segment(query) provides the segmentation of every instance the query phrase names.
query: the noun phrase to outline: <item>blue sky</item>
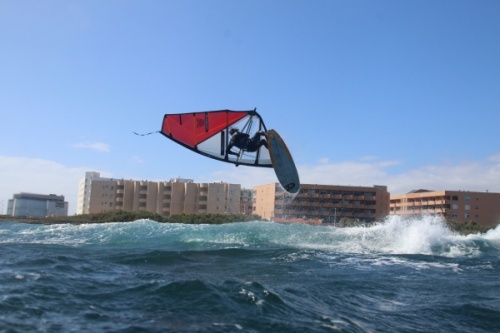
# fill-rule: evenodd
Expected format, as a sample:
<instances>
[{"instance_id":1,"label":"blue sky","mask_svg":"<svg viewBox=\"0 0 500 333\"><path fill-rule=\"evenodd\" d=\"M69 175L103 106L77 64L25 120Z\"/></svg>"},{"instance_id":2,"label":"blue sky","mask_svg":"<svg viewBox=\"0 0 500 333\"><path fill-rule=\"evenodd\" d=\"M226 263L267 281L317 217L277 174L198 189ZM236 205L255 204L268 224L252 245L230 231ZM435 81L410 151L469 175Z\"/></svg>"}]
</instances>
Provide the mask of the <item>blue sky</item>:
<instances>
[{"instance_id":1,"label":"blue sky","mask_svg":"<svg viewBox=\"0 0 500 333\"><path fill-rule=\"evenodd\" d=\"M297 165L302 182L309 183L371 186L375 184L387 185L391 193L398 194L419 188L500 192L500 37L500 1L351 1L320 0L230 1L14 1L0 1L0 107L2 127L0 135L0 212L5 211L8 199L19 192L64 194L70 205L70 213L75 213L78 183L86 171L98 171L104 176L129 179L166 180L177 177L193 179L197 182L221 181L240 184L248 188L277 181L272 170L229 165L206 158L187 150L158 134L145 137L134 136L133 132L159 131L163 114L222 109L244 110L257 108L269 128L276 129L286 141Z\"/></svg>"}]
</instances>

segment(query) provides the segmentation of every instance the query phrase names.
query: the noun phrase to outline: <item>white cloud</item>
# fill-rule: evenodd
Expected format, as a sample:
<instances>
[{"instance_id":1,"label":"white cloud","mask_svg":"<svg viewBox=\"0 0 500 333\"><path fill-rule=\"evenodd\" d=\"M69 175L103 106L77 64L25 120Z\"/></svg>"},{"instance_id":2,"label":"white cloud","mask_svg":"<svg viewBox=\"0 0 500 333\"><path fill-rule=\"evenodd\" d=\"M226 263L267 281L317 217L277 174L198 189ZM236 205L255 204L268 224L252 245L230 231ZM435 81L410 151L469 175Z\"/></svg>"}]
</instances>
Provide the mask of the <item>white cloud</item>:
<instances>
[{"instance_id":1,"label":"white cloud","mask_svg":"<svg viewBox=\"0 0 500 333\"><path fill-rule=\"evenodd\" d=\"M223 170L210 173L209 175L199 180L199 182L219 182L221 181L233 184L241 184L242 188L250 189L258 185L262 185L277 182L276 176L272 168L263 168L239 166L240 167L230 166Z\"/></svg>"},{"instance_id":2,"label":"white cloud","mask_svg":"<svg viewBox=\"0 0 500 333\"><path fill-rule=\"evenodd\" d=\"M494 155L489 158L489 160L493 161L494 162L500 162L500 153L495 155Z\"/></svg>"},{"instance_id":3,"label":"white cloud","mask_svg":"<svg viewBox=\"0 0 500 333\"><path fill-rule=\"evenodd\" d=\"M424 188L434 190L462 190L500 192L500 154L481 161L463 161L453 164L447 164L431 165L416 169L412 169L396 174L389 173L388 169L392 166L402 164L397 161L379 161L374 158L364 159L360 162L349 161L336 163L331 163L325 159L314 165L298 165L298 171L302 183L317 184L363 186L386 185L390 193L397 194L406 193L414 189ZM235 167L222 171L213 173L208 177L209 181L223 181L242 184L242 187L249 188L258 185L277 182L277 179L272 169Z\"/></svg>"},{"instance_id":4,"label":"white cloud","mask_svg":"<svg viewBox=\"0 0 500 333\"><path fill-rule=\"evenodd\" d=\"M131 163L136 164L140 164L144 163L144 160L138 156L134 156L130 158Z\"/></svg>"},{"instance_id":5,"label":"white cloud","mask_svg":"<svg viewBox=\"0 0 500 333\"><path fill-rule=\"evenodd\" d=\"M374 159L358 162L347 161L338 163L331 163L327 160L323 160L314 165L306 165L298 166L301 183L317 184L363 186L386 185L391 194L400 194L422 188L436 190L460 190L500 192L500 154L481 161L463 161L453 164L430 165L416 169L412 169L396 174L390 174L388 169L398 162L390 161L381 161ZM0 213L5 213L8 199L11 199L13 194L21 192L28 192L64 195L69 204L69 214L74 214L76 209L79 181L84 178L85 172L95 170L90 167L68 167L53 161L31 158L4 156L0 156ZM278 182L274 170L270 168L236 167L228 166L220 171L214 172L200 178L196 175L188 176L198 182L224 182L240 184L245 188L251 188L255 186ZM103 177L113 177L112 173L100 171Z\"/></svg>"},{"instance_id":6,"label":"white cloud","mask_svg":"<svg viewBox=\"0 0 500 333\"><path fill-rule=\"evenodd\" d=\"M491 192L500 192L500 161L496 161L490 159L481 162L473 161L464 161L453 165L447 164L426 166L422 168L413 170L394 176L388 177L388 184L392 193L400 193L413 189L422 188L438 190L458 190L479 191L483 192L487 190Z\"/></svg>"},{"instance_id":7,"label":"white cloud","mask_svg":"<svg viewBox=\"0 0 500 333\"><path fill-rule=\"evenodd\" d=\"M78 186L80 179L84 178L86 171L91 169L83 167L70 168L55 162L41 159L18 157L4 156L0 156L0 202L2 202L0 213L5 214L8 200L12 198L13 194L25 192L48 194L64 195L69 204L69 214L72 215L76 212L76 207L78 192Z\"/></svg>"},{"instance_id":8,"label":"white cloud","mask_svg":"<svg viewBox=\"0 0 500 333\"><path fill-rule=\"evenodd\" d=\"M87 149L94 150L98 152L105 153L110 152L110 148L108 144L99 142L80 142L82 143L77 143L72 146L79 149Z\"/></svg>"}]
</instances>

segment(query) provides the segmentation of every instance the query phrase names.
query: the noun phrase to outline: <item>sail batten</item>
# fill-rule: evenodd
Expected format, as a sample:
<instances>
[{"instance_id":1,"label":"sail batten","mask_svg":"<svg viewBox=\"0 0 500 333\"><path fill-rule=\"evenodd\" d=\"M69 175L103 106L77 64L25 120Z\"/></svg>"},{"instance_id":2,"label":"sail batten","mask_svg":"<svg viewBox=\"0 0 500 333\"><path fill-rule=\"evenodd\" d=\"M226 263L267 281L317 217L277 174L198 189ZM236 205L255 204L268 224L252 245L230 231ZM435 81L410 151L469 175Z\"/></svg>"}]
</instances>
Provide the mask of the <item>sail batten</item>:
<instances>
[{"instance_id":1,"label":"sail batten","mask_svg":"<svg viewBox=\"0 0 500 333\"><path fill-rule=\"evenodd\" d=\"M206 111L186 113L170 114L165 114L160 132L166 137L183 146L195 152L208 157L225 162L258 167L272 167L272 163L267 148L261 147L257 152L244 152L239 157L232 155L226 156L226 148L229 141L229 129L233 127L241 129L245 128L250 136L261 130L267 131L262 117L255 110L245 111L221 110L215 111Z\"/></svg>"}]
</instances>

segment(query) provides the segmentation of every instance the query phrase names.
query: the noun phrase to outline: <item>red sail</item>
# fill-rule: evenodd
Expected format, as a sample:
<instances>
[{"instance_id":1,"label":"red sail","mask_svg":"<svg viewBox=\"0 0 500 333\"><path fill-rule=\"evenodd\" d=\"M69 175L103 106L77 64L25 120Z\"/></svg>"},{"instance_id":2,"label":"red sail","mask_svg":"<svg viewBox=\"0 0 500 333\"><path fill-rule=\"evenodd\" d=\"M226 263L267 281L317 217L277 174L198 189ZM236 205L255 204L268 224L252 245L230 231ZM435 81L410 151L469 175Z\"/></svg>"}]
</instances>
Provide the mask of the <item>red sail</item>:
<instances>
[{"instance_id":1,"label":"red sail","mask_svg":"<svg viewBox=\"0 0 500 333\"><path fill-rule=\"evenodd\" d=\"M238 156L226 154L230 138L229 132L230 128L234 127L251 136L260 131L267 131L264 123L261 117L255 110L245 111L218 110L216 111L206 111L189 113L173 114L166 114L163 119L162 127L160 132L166 137L191 150L202 155L225 162L243 165L262 167L272 167L272 163L267 149L264 146L255 152L241 151Z\"/></svg>"},{"instance_id":2,"label":"red sail","mask_svg":"<svg viewBox=\"0 0 500 333\"><path fill-rule=\"evenodd\" d=\"M220 111L200 112L193 113L175 114L165 114L161 133L191 148L195 148L200 143L217 134L248 115L247 111L235 111L224 110Z\"/></svg>"}]
</instances>

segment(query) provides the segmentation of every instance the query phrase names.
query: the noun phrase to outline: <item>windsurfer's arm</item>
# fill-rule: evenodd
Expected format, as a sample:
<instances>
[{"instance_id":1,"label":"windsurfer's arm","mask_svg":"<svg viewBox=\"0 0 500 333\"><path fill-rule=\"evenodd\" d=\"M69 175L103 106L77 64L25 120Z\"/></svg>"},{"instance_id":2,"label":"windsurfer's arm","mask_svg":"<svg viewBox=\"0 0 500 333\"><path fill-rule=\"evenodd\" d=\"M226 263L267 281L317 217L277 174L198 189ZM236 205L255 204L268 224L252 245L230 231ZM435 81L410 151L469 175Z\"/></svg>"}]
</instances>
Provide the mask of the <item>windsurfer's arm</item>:
<instances>
[{"instance_id":1,"label":"windsurfer's arm","mask_svg":"<svg viewBox=\"0 0 500 333\"><path fill-rule=\"evenodd\" d=\"M238 156L239 154L235 152L234 152L231 150L234 145L233 140L231 140L227 147L226 152L226 158L228 154L229 156L229 154Z\"/></svg>"}]
</instances>

